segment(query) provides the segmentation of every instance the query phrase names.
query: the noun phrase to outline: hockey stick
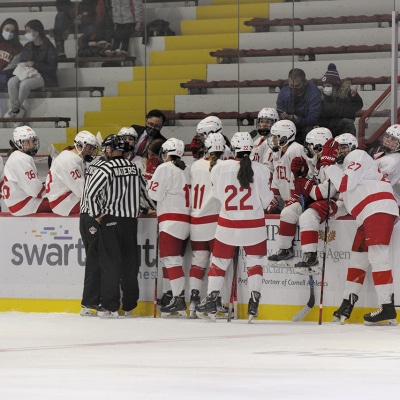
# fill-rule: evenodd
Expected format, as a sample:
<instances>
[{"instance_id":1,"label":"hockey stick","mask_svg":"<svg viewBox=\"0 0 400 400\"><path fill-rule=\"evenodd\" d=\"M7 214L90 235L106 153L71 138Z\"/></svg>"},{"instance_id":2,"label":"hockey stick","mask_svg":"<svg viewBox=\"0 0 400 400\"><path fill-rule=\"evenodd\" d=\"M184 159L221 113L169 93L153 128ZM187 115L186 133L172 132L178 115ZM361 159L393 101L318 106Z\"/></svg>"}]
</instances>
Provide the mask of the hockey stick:
<instances>
[{"instance_id":1,"label":"hockey stick","mask_svg":"<svg viewBox=\"0 0 400 400\"><path fill-rule=\"evenodd\" d=\"M159 262L159 228L158 221L157 221L156 242L156 255L155 274L154 289L153 310L153 318L156 318L157 312L157 300L158 280L158 274L159 270L158 266Z\"/></svg>"},{"instance_id":2,"label":"hockey stick","mask_svg":"<svg viewBox=\"0 0 400 400\"><path fill-rule=\"evenodd\" d=\"M329 179L328 182L328 187L327 202L328 206L327 217L325 221L324 239L323 256L322 270L321 285L320 296L319 315L318 324L320 325L322 324L323 306L323 299L324 285L325 275L326 255L327 245L328 239L327 241L328 232L329 220L330 198L330 189L331 183Z\"/></svg>"},{"instance_id":3,"label":"hockey stick","mask_svg":"<svg viewBox=\"0 0 400 400\"><path fill-rule=\"evenodd\" d=\"M228 309L227 322L231 322L233 312L236 312L236 308L234 311L234 305L237 300L237 271L238 265L239 251L239 247L236 247L235 252L233 259L233 275L231 287L229 305Z\"/></svg>"},{"instance_id":4,"label":"hockey stick","mask_svg":"<svg viewBox=\"0 0 400 400\"><path fill-rule=\"evenodd\" d=\"M312 274L310 272L309 276L309 280L310 294L309 299L306 305L298 312L292 317L292 322L297 322L304 318L311 310L314 306L315 304L315 289L314 291L315 284L314 279ZM300 197L302 208L303 213L305 209L305 203L304 196L300 194Z\"/></svg>"}]
</instances>

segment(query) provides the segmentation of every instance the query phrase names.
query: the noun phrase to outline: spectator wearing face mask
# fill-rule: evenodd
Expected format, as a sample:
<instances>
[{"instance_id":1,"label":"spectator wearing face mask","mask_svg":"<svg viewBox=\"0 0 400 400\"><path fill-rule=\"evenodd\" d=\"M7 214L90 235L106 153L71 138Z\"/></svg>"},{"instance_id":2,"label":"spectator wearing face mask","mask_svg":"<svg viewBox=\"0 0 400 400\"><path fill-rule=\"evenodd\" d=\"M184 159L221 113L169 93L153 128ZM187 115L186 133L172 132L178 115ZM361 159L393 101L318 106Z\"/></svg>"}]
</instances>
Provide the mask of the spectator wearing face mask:
<instances>
[{"instance_id":1,"label":"spectator wearing face mask","mask_svg":"<svg viewBox=\"0 0 400 400\"><path fill-rule=\"evenodd\" d=\"M355 119L356 114L363 106L363 101L357 91L358 87L352 88L350 80L346 79L342 81L336 68L336 64L330 63L327 70L322 79L321 99L322 103L322 109L318 126L325 127L329 129L334 137L344 133L350 133L356 136Z\"/></svg>"},{"instance_id":2,"label":"spectator wearing face mask","mask_svg":"<svg viewBox=\"0 0 400 400\"><path fill-rule=\"evenodd\" d=\"M8 80L8 92L11 104L10 110L6 113L5 117L10 118L23 117L25 113L25 109L22 105L24 101L29 95L32 90L46 86L46 87L57 86L57 78L56 74L57 68L57 52L54 46L46 36L43 24L38 20L31 20L25 26L25 39L28 41L22 49L20 63L14 71L14 76ZM15 73L22 63L22 68L19 69L30 68L29 73L18 75Z\"/></svg>"},{"instance_id":3,"label":"spectator wearing face mask","mask_svg":"<svg viewBox=\"0 0 400 400\"><path fill-rule=\"evenodd\" d=\"M146 122L145 126L134 125L130 126L135 129L138 134L138 139L136 143L134 152L138 156L147 158L147 150L149 145L153 140L160 139L164 142L167 140L161 133L162 127L166 120L165 114L161 111L157 109L152 109L146 116Z\"/></svg>"},{"instance_id":4,"label":"spectator wearing face mask","mask_svg":"<svg viewBox=\"0 0 400 400\"><path fill-rule=\"evenodd\" d=\"M283 87L280 91L277 98L276 108L279 114L281 120L290 120L295 124L297 133L295 138L296 142L303 144L307 133L313 129L317 124L320 117L321 107L321 96L318 87L311 81L306 80L306 74L302 69L294 68L289 72L288 79L288 84Z\"/></svg>"}]
</instances>

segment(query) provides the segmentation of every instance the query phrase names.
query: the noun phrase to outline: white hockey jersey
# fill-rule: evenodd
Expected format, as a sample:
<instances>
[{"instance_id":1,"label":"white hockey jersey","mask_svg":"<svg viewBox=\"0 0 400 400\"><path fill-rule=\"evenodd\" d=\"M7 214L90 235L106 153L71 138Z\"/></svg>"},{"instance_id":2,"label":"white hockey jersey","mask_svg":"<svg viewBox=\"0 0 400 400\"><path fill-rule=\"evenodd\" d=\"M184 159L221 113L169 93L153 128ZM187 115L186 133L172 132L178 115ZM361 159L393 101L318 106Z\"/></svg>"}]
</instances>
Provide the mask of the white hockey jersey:
<instances>
[{"instance_id":1,"label":"white hockey jersey","mask_svg":"<svg viewBox=\"0 0 400 400\"><path fill-rule=\"evenodd\" d=\"M336 165L332 165L326 168L326 174L339 192L345 206L348 211L356 220L357 225L361 226L366 218L375 213L384 213L399 216L399 209L396 202L390 182L385 180L376 163L365 151L357 149L349 153L344 160L343 169Z\"/></svg>"},{"instance_id":2,"label":"white hockey jersey","mask_svg":"<svg viewBox=\"0 0 400 400\"><path fill-rule=\"evenodd\" d=\"M220 201L222 205L215 236L215 238L224 243L235 246L253 245L259 243L267 238L264 211L270 203L273 198L273 194L268 185L268 171L265 166L257 162L252 161L252 168L254 172L253 181L248 189L245 189L240 186L237 176L239 169L241 163L237 160L227 160L217 164L211 171L211 179L214 196Z\"/></svg>"},{"instance_id":3,"label":"white hockey jersey","mask_svg":"<svg viewBox=\"0 0 400 400\"><path fill-rule=\"evenodd\" d=\"M167 162L158 166L148 185L148 191L149 197L157 202L157 215L159 226L159 231L165 232L175 237L183 240L187 238L189 234L190 206L190 187L189 168L187 167L183 171L171 162Z\"/></svg>"},{"instance_id":4,"label":"white hockey jersey","mask_svg":"<svg viewBox=\"0 0 400 400\"><path fill-rule=\"evenodd\" d=\"M22 216L32 214L36 212L45 195L45 187L42 182L38 179L38 172L33 157L22 152L16 149L9 157L4 168L4 182L2 190L3 199L11 214L18 216Z\"/></svg>"},{"instance_id":5,"label":"white hockey jersey","mask_svg":"<svg viewBox=\"0 0 400 400\"><path fill-rule=\"evenodd\" d=\"M374 158L377 164L385 179L389 180L392 186L394 195L396 199L398 205L400 206L400 153L387 153L389 154L381 153L377 153Z\"/></svg>"},{"instance_id":6,"label":"white hockey jersey","mask_svg":"<svg viewBox=\"0 0 400 400\"><path fill-rule=\"evenodd\" d=\"M293 175L291 171L291 164L292 160L296 157L301 157L305 158L304 150L303 146L296 142L292 142L289 146L283 155L280 149L277 153L276 160L274 160L274 169L272 182L271 187L275 194L279 194L285 202L291 197L294 188L293 181Z\"/></svg>"},{"instance_id":7,"label":"white hockey jersey","mask_svg":"<svg viewBox=\"0 0 400 400\"><path fill-rule=\"evenodd\" d=\"M209 170L210 164L209 160L204 158L198 160L193 163L190 169L191 191L191 199L190 238L194 241L207 241L212 240L215 236L215 232L218 218L221 207L221 203L213 195L211 180L211 175ZM220 160L219 159L218 163L225 162Z\"/></svg>"},{"instance_id":8,"label":"white hockey jersey","mask_svg":"<svg viewBox=\"0 0 400 400\"><path fill-rule=\"evenodd\" d=\"M63 150L53 161L46 178L46 193L52 211L56 214L64 216L68 216L75 205L80 202L83 194L84 180L86 165L85 161L77 154L70 150Z\"/></svg>"}]
</instances>

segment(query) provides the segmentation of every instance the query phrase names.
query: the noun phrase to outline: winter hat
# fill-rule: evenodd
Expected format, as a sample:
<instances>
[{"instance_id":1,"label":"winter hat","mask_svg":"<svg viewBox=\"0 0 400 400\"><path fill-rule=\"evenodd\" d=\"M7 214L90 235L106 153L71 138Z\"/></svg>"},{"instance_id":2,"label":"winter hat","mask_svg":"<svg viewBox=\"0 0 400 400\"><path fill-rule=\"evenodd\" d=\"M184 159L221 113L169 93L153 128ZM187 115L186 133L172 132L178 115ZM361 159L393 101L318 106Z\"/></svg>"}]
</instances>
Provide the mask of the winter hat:
<instances>
[{"instance_id":1,"label":"winter hat","mask_svg":"<svg viewBox=\"0 0 400 400\"><path fill-rule=\"evenodd\" d=\"M26 23L25 28L28 27L37 32L39 32L38 33L40 37L44 37L45 35L45 30L43 25L41 21L37 20L30 20L30 21Z\"/></svg>"},{"instance_id":2,"label":"winter hat","mask_svg":"<svg viewBox=\"0 0 400 400\"><path fill-rule=\"evenodd\" d=\"M341 82L339 74L334 63L331 63L328 65L328 69L325 74L322 78L322 84L326 84L339 85L341 84Z\"/></svg>"}]
</instances>

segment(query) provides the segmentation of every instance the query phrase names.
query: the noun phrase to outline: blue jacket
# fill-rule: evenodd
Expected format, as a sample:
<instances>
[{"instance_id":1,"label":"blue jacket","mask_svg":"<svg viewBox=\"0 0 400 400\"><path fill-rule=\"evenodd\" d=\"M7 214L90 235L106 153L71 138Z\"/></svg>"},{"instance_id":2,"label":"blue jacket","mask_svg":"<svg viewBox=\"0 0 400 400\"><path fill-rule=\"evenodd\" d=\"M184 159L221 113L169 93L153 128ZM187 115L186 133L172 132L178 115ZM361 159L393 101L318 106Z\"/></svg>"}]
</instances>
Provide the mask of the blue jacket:
<instances>
[{"instance_id":1,"label":"blue jacket","mask_svg":"<svg viewBox=\"0 0 400 400\"><path fill-rule=\"evenodd\" d=\"M300 128L317 125L320 115L322 106L321 101L321 95L317 85L310 81L306 81L304 94L296 97L296 102L293 108L293 98L291 94L291 90L287 84L280 91L277 98L277 110L296 115L299 119L299 123L296 125Z\"/></svg>"}]
</instances>

